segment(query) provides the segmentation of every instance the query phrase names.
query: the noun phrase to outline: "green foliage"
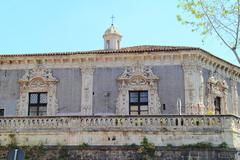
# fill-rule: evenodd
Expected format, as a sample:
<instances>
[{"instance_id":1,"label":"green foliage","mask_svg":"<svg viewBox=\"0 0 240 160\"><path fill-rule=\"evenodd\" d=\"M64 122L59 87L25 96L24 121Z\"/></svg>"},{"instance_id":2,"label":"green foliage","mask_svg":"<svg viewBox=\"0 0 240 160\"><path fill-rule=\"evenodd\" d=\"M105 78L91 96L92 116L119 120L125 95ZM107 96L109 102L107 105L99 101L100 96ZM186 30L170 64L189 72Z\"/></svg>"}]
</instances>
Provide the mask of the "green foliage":
<instances>
[{"instance_id":1,"label":"green foliage","mask_svg":"<svg viewBox=\"0 0 240 160\"><path fill-rule=\"evenodd\" d=\"M229 147L227 143L226 142L223 142L217 146L220 148L227 149L229 149Z\"/></svg>"},{"instance_id":2,"label":"green foliage","mask_svg":"<svg viewBox=\"0 0 240 160\"><path fill-rule=\"evenodd\" d=\"M189 144L180 146L180 147L187 148L198 148L205 149L214 147L212 143L208 142L210 143L202 142L198 142L200 143L193 144Z\"/></svg>"},{"instance_id":3,"label":"green foliage","mask_svg":"<svg viewBox=\"0 0 240 160\"><path fill-rule=\"evenodd\" d=\"M240 64L240 60L238 54L236 53L238 48L240 47L239 36L240 38L239 31L240 21L239 17L240 11L240 2L236 0L189 0L178 0L177 8L181 9L182 13L176 15L177 20L182 24L191 26L193 32L199 31L203 37L203 38L214 33L223 43L228 48L233 52Z\"/></svg>"},{"instance_id":4,"label":"green foliage","mask_svg":"<svg viewBox=\"0 0 240 160\"><path fill-rule=\"evenodd\" d=\"M155 147L153 143L148 142L148 139L145 137L144 137L140 144L140 146L138 150L138 152L141 156L141 159L150 159L154 157L155 151Z\"/></svg>"},{"instance_id":5,"label":"green foliage","mask_svg":"<svg viewBox=\"0 0 240 160\"><path fill-rule=\"evenodd\" d=\"M127 144L123 146L126 148L138 148L139 146L137 144L133 143L131 144Z\"/></svg>"},{"instance_id":6,"label":"green foliage","mask_svg":"<svg viewBox=\"0 0 240 160\"><path fill-rule=\"evenodd\" d=\"M84 148L89 147L89 144L85 143L83 143L79 145L79 148Z\"/></svg>"},{"instance_id":7,"label":"green foliage","mask_svg":"<svg viewBox=\"0 0 240 160\"><path fill-rule=\"evenodd\" d=\"M174 146L171 144L167 144L167 148L172 148Z\"/></svg>"},{"instance_id":8,"label":"green foliage","mask_svg":"<svg viewBox=\"0 0 240 160\"><path fill-rule=\"evenodd\" d=\"M8 137L9 135L10 143L8 145L9 148L17 148L17 144L16 135L14 134L9 134Z\"/></svg>"}]
</instances>

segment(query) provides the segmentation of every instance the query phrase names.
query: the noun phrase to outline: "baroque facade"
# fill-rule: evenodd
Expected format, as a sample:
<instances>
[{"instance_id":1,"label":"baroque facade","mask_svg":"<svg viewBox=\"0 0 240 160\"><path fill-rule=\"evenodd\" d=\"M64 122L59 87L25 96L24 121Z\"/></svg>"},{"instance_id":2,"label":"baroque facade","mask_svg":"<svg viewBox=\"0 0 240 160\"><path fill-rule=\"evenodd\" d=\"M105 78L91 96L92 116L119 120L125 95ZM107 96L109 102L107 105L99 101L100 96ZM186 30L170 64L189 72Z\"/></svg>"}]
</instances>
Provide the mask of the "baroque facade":
<instances>
[{"instance_id":1,"label":"baroque facade","mask_svg":"<svg viewBox=\"0 0 240 160\"><path fill-rule=\"evenodd\" d=\"M75 145L83 142L96 145L121 145L134 142L139 143L145 135L157 145L164 145L171 144L178 145L206 141L211 141L215 144L227 141L231 147L240 148L240 119L240 105L239 101L240 87L240 68L208 53L200 48L169 46L137 46L120 48L121 36L113 24L104 32L104 49L91 51L79 52L35 54L13 55L1 55L0 64L0 144L8 143L8 134L17 134L17 140L20 145L26 143L33 144L42 143L51 145L61 143L67 145ZM67 132L70 128L71 133Z\"/></svg>"}]
</instances>

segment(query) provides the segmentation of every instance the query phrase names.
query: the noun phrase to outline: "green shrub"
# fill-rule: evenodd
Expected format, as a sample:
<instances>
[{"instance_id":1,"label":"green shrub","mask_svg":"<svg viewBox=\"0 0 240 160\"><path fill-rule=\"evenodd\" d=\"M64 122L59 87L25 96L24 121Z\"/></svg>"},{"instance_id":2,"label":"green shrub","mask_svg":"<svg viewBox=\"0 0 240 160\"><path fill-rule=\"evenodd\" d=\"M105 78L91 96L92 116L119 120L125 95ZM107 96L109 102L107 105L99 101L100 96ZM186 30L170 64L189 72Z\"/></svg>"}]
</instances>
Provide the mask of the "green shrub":
<instances>
[{"instance_id":1,"label":"green shrub","mask_svg":"<svg viewBox=\"0 0 240 160\"><path fill-rule=\"evenodd\" d=\"M217 146L224 149L228 149L229 147L227 143L226 142L223 142Z\"/></svg>"},{"instance_id":2,"label":"green shrub","mask_svg":"<svg viewBox=\"0 0 240 160\"><path fill-rule=\"evenodd\" d=\"M140 144L140 146L138 150L138 152L141 156L141 159L150 159L154 157L155 151L155 145L152 143L148 142L148 139L145 137L144 137Z\"/></svg>"}]
</instances>

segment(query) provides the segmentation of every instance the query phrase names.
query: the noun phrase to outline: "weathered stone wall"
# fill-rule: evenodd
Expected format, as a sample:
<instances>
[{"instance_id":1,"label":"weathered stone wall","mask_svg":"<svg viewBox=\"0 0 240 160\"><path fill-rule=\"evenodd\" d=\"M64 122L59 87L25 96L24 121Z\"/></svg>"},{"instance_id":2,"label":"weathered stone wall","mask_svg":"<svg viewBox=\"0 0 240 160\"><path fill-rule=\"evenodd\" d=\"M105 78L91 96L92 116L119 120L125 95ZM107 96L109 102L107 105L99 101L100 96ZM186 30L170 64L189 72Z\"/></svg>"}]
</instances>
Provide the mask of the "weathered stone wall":
<instances>
[{"instance_id":1,"label":"weathered stone wall","mask_svg":"<svg viewBox=\"0 0 240 160\"><path fill-rule=\"evenodd\" d=\"M116 104L118 93L117 77L124 71L124 68L96 68L96 69L93 76L93 110L94 114L115 114L116 112Z\"/></svg>"},{"instance_id":2,"label":"weathered stone wall","mask_svg":"<svg viewBox=\"0 0 240 160\"><path fill-rule=\"evenodd\" d=\"M139 154L139 147L121 146L90 146L85 147L81 146L70 146L66 147L62 146L53 146L51 147L41 146L31 148L29 147L24 147L23 149L25 153L25 160L54 160L58 159L65 160L85 160L89 159L94 160L139 160L144 159L144 155L146 158L146 154ZM157 159L166 160L187 160L191 159L204 160L238 160L239 156L237 151L233 149L209 148L194 148L172 147L156 147L155 152L153 157L149 157L146 159L152 159L159 160ZM0 151L0 159L5 159L7 155L8 150L1 148Z\"/></svg>"},{"instance_id":3,"label":"weathered stone wall","mask_svg":"<svg viewBox=\"0 0 240 160\"><path fill-rule=\"evenodd\" d=\"M177 99L180 98L182 103L182 112L184 113L185 96L184 93L184 77L182 67L179 65L173 65L171 66L154 66L153 69L153 73L159 77L158 87L158 91L161 104L161 113L164 114L176 114L178 113L177 108ZM166 108L167 109L163 110L163 104L165 104Z\"/></svg>"},{"instance_id":4,"label":"weathered stone wall","mask_svg":"<svg viewBox=\"0 0 240 160\"><path fill-rule=\"evenodd\" d=\"M0 108L4 109L5 111L5 115L7 116L11 116L15 115L16 111L17 100L19 99L19 85L18 80L22 77L25 72L24 70L0 70Z\"/></svg>"},{"instance_id":5,"label":"weathered stone wall","mask_svg":"<svg viewBox=\"0 0 240 160\"><path fill-rule=\"evenodd\" d=\"M69 69L54 69L52 70L53 74L59 81L57 84L57 95L59 110L59 114L73 114L77 115L80 112L81 108L81 89L82 81L81 72L80 68L71 68Z\"/></svg>"},{"instance_id":6,"label":"weathered stone wall","mask_svg":"<svg viewBox=\"0 0 240 160\"><path fill-rule=\"evenodd\" d=\"M81 70L72 68L73 69L55 69L52 71L54 76L60 81L57 84L57 95L59 110L58 112L61 114L65 113L69 114L73 113L75 114L79 112L80 112L81 104ZM20 92L19 89L19 82L18 82L22 77L25 74L26 70L0 70L0 110L1 108L5 109L5 116L12 116L16 115L16 106L19 99Z\"/></svg>"}]
</instances>

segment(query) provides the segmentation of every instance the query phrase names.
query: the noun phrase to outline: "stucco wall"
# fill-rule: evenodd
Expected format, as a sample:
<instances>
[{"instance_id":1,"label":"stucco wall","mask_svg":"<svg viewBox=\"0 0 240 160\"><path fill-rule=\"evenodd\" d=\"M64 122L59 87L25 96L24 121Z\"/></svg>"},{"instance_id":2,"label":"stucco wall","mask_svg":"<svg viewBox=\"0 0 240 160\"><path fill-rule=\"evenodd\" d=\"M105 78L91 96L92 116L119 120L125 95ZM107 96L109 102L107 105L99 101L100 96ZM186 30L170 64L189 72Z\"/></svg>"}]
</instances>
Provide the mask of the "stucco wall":
<instances>
[{"instance_id":1,"label":"stucco wall","mask_svg":"<svg viewBox=\"0 0 240 160\"><path fill-rule=\"evenodd\" d=\"M59 81L57 85L57 95L59 110L59 114L78 114L79 111L80 113L81 105L81 83L82 79L81 76L81 72L80 68L73 68L69 69L54 69L52 70L53 74L53 76L57 78Z\"/></svg>"},{"instance_id":2,"label":"stucco wall","mask_svg":"<svg viewBox=\"0 0 240 160\"><path fill-rule=\"evenodd\" d=\"M116 80L119 75L124 72L124 68L97 68L94 73L93 78L93 113L96 114L115 114L116 112L116 105L118 90L117 82Z\"/></svg>"},{"instance_id":3,"label":"stucco wall","mask_svg":"<svg viewBox=\"0 0 240 160\"><path fill-rule=\"evenodd\" d=\"M16 107L17 101L19 98L19 85L18 80L22 77L25 72L24 70L0 70L0 108L2 108L6 111L5 112L4 114L7 116L12 116L16 114Z\"/></svg>"},{"instance_id":4,"label":"stucco wall","mask_svg":"<svg viewBox=\"0 0 240 160\"><path fill-rule=\"evenodd\" d=\"M158 91L160 99L161 105L165 104L166 108L164 111L162 106L161 108L161 113L164 114L176 114L177 112L177 98L180 98L182 102L182 112L184 112L184 106L185 102L184 95L184 79L183 70L181 66L179 65L175 65L171 66L156 66L152 68L154 74L158 76L160 78L158 84Z\"/></svg>"}]
</instances>

